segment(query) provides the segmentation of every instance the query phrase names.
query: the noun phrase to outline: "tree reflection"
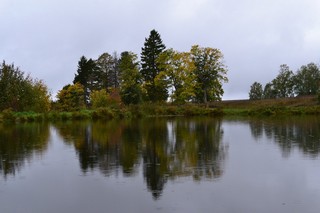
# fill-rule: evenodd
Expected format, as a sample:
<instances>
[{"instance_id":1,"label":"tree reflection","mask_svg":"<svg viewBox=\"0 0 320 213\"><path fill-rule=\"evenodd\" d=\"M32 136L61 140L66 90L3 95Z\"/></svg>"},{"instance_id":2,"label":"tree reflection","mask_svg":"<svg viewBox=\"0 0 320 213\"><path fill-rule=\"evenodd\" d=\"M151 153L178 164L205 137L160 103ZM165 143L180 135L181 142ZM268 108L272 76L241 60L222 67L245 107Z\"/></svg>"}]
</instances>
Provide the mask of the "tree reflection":
<instances>
[{"instance_id":1,"label":"tree reflection","mask_svg":"<svg viewBox=\"0 0 320 213\"><path fill-rule=\"evenodd\" d=\"M117 173L120 166L123 166L123 173L127 175L131 175L135 172L134 167L136 161L138 161L137 147L138 143L127 140L131 130L127 131L125 122L119 122L114 121L110 122L97 122L91 123L73 122L62 124L55 124L58 131L64 138L66 143L73 143L78 155L82 171L85 173L89 170L93 170L97 168L105 175L109 175L115 172Z\"/></svg>"},{"instance_id":2,"label":"tree reflection","mask_svg":"<svg viewBox=\"0 0 320 213\"><path fill-rule=\"evenodd\" d=\"M170 155L168 135L168 130L166 124L166 120L160 119L156 119L154 120L145 120L143 123L144 128L143 135L143 149L144 175L149 189L152 193L154 198L157 199L161 194L165 184L167 180L167 175L169 172L169 161Z\"/></svg>"},{"instance_id":3,"label":"tree reflection","mask_svg":"<svg viewBox=\"0 0 320 213\"><path fill-rule=\"evenodd\" d=\"M310 117L308 116L304 117L303 116L299 117L283 118L260 120L251 120L250 124L252 135L257 139L263 137L264 135L268 138L274 140L280 147L282 151L284 157L289 156L293 149L297 148L303 152L304 154L314 158L318 156L320 151L320 117ZM256 129L260 129L258 135Z\"/></svg>"},{"instance_id":4,"label":"tree reflection","mask_svg":"<svg viewBox=\"0 0 320 213\"><path fill-rule=\"evenodd\" d=\"M5 178L9 175L14 175L24 166L25 162L31 160L34 155L40 155L47 150L48 141L50 133L48 124L38 123L34 123L30 124L11 124L13 125L5 124L7 125L0 124L0 172Z\"/></svg>"},{"instance_id":5,"label":"tree reflection","mask_svg":"<svg viewBox=\"0 0 320 213\"><path fill-rule=\"evenodd\" d=\"M115 121L102 123L97 122L91 123L65 123L60 125L56 125L58 131L65 139L66 143L73 144L77 152L82 170L84 173L90 170L99 169L103 174L107 175L114 174L118 175L120 170L124 176L131 176L138 173L140 166L143 168L143 174L148 188L152 194L154 199L158 199L161 195L167 181L176 179L183 176L188 177L192 177L195 181L199 181L203 179L214 179L222 176L226 151L222 142L223 133L220 120L212 119L192 119L188 120L184 119L146 119L135 121Z\"/></svg>"},{"instance_id":6,"label":"tree reflection","mask_svg":"<svg viewBox=\"0 0 320 213\"><path fill-rule=\"evenodd\" d=\"M176 137L175 138L176 142L174 152L176 153L173 157L172 171L173 177L180 176L187 176L191 175L195 180L200 180L203 178L211 179L220 177L222 174L224 161L226 153L225 147L222 143L222 139L223 133L220 120L204 119L199 120L182 120L174 122Z\"/></svg>"}]
</instances>

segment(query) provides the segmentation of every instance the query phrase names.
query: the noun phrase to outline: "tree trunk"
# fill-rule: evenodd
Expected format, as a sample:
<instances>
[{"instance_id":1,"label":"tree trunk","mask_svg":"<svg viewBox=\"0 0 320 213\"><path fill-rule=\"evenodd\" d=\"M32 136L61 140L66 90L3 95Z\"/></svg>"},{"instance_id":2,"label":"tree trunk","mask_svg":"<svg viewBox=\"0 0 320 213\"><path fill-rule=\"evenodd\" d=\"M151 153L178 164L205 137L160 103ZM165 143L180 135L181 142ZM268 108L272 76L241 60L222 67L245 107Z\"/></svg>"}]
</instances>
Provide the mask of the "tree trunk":
<instances>
[{"instance_id":1,"label":"tree trunk","mask_svg":"<svg viewBox=\"0 0 320 213\"><path fill-rule=\"evenodd\" d=\"M207 106L207 90L205 88L204 93L204 102Z\"/></svg>"}]
</instances>

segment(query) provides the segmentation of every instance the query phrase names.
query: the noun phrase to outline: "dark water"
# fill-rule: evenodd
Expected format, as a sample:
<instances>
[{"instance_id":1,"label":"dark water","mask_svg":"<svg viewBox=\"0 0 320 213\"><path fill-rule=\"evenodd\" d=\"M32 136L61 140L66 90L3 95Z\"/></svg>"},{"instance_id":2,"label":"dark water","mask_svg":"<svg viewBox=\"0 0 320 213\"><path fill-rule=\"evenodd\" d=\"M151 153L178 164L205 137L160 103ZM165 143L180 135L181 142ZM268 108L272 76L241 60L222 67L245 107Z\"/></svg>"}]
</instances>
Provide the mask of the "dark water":
<instances>
[{"instance_id":1,"label":"dark water","mask_svg":"<svg viewBox=\"0 0 320 213\"><path fill-rule=\"evenodd\" d=\"M151 119L131 121L95 122L77 122L50 124L38 124L0 125L0 213L56 213L145 212L225 212L262 213L279 212L283 213L320 212L320 117L292 117L274 119L229 119L199 118Z\"/></svg>"}]
</instances>

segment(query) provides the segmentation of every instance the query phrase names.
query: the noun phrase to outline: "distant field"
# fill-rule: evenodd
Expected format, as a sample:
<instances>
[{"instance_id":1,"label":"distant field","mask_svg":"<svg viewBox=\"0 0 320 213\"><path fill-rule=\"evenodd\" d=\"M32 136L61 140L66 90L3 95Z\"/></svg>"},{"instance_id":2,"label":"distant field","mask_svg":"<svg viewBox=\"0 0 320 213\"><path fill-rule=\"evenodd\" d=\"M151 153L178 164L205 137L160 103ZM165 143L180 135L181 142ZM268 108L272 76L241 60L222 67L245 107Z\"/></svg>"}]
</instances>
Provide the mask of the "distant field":
<instances>
[{"instance_id":1,"label":"distant field","mask_svg":"<svg viewBox=\"0 0 320 213\"><path fill-rule=\"evenodd\" d=\"M318 105L317 98L317 96L301 96L303 97L285 98L274 99L256 100L230 100L212 103L209 105L212 107L233 108L244 108L249 109L247 108L265 107L278 106L278 107L282 106L289 107L297 107L310 106L314 106Z\"/></svg>"}]
</instances>

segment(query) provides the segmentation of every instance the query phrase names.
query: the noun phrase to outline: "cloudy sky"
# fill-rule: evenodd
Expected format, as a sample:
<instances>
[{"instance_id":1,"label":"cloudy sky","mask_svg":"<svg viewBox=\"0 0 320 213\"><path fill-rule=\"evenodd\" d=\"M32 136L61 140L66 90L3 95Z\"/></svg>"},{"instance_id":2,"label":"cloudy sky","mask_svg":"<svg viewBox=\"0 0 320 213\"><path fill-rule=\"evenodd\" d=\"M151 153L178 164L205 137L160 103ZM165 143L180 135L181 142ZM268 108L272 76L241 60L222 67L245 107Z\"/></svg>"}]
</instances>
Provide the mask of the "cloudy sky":
<instances>
[{"instance_id":1,"label":"cloudy sky","mask_svg":"<svg viewBox=\"0 0 320 213\"><path fill-rule=\"evenodd\" d=\"M104 52L108 53L130 51L140 54L145 39L153 28L160 33L164 43L167 47L180 51L187 51L195 44L205 47L219 48L223 53L225 62L229 69L228 76L230 82L224 85L225 94L222 99L247 99L251 84L255 81L265 84L273 79L278 73L281 64L288 64L294 72L300 67L311 62L320 63L320 0L315 0L0 0L0 60L5 60L8 64L13 62L25 72L30 73L33 78L43 79L54 94L66 84L72 83L77 67L78 61L82 55L95 59Z\"/></svg>"}]
</instances>

